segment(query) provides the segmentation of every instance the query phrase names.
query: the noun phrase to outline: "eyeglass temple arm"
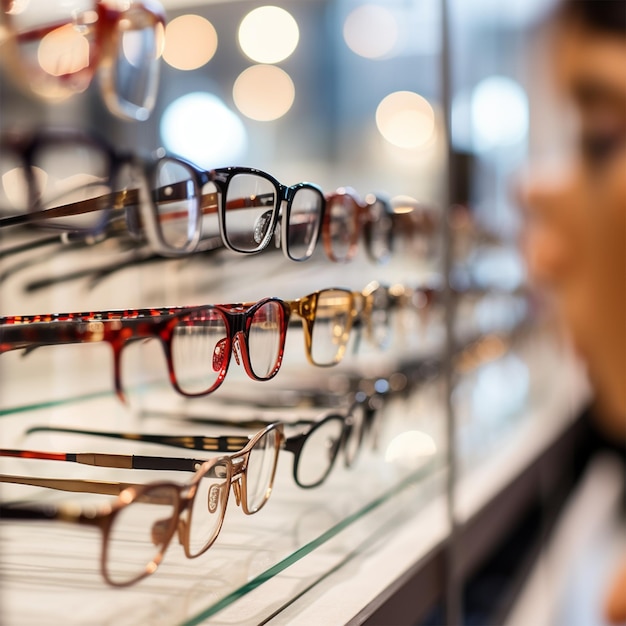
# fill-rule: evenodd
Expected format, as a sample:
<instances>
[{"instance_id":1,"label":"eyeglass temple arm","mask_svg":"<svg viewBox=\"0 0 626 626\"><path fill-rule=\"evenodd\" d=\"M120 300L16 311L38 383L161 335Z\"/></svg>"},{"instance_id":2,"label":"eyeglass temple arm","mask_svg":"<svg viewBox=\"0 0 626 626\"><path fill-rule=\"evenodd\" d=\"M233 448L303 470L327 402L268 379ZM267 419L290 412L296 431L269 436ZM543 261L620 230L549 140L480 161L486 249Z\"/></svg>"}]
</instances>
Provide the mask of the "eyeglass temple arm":
<instances>
[{"instance_id":1,"label":"eyeglass temple arm","mask_svg":"<svg viewBox=\"0 0 626 626\"><path fill-rule=\"evenodd\" d=\"M85 214L110 208L118 209L130 206L137 206L140 201L139 189L129 189L52 208L39 210L12 216L0 217L0 228L39 222L51 219L69 217ZM154 191L157 195L156 202L163 204L176 202L188 199L187 182L183 181L159 188ZM229 200L226 205L227 210L241 209L259 206L273 206L274 193L269 193ZM217 193L203 194L200 199L201 213L207 215L218 211ZM163 222L187 217L187 213L183 211L158 214L159 221Z\"/></svg>"},{"instance_id":2,"label":"eyeglass temple arm","mask_svg":"<svg viewBox=\"0 0 626 626\"><path fill-rule=\"evenodd\" d=\"M103 495L118 496L127 489L132 488L141 491L145 485L134 483L127 483L81 479L53 479L0 474L0 483L39 487L74 493L87 493ZM98 525L98 516L88 515L76 511L74 507L47 503L43 505L31 505L27 506L7 504L0 504L0 520L5 519L33 520L58 519L69 522L82 523L93 525ZM170 496L160 497L157 490L147 494L140 494L135 501L151 504L171 505L172 501ZM109 512L105 510L105 515Z\"/></svg>"},{"instance_id":3,"label":"eyeglass temple arm","mask_svg":"<svg viewBox=\"0 0 626 626\"><path fill-rule=\"evenodd\" d=\"M207 416L201 416L176 412L172 413L163 411L144 410L139 413L144 417L153 417L178 420L193 423L211 425L226 426L241 429L259 430L275 422L276 420L251 419L249 420L233 420L222 418ZM287 427L291 426L310 425L316 421L312 419L299 419L294 421L284 422ZM40 427L34 427L33 432ZM41 427L44 429L48 427Z\"/></svg>"},{"instance_id":4,"label":"eyeglass temple arm","mask_svg":"<svg viewBox=\"0 0 626 626\"><path fill-rule=\"evenodd\" d=\"M157 254L146 248L142 250L136 250L133 255L122 262L119 259L115 261L96 268L81 269L66 274L50 276L33 280L25 285L25 291L31 293L58 284L62 284L69 281L90 277L89 288L93 288L106 278L117 272L130 267L158 261L168 261L172 259ZM194 253L213 254L218 252L224 247L220 236L215 236L201 240Z\"/></svg>"},{"instance_id":5,"label":"eyeglass temple arm","mask_svg":"<svg viewBox=\"0 0 626 626\"><path fill-rule=\"evenodd\" d=\"M237 452L244 448L250 441L250 437L240 436L227 436L211 437L194 435L186 436L159 435L155 434L105 431L48 426L34 426L25 431L27 435L39 432L52 432L90 436L96 436L115 439L158 444L173 447L210 452ZM269 425L274 422L264 422L261 427ZM222 424L229 424L225 419Z\"/></svg>"},{"instance_id":6,"label":"eyeglass temple arm","mask_svg":"<svg viewBox=\"0 0 626 626\"><path fill-rule=\"evenodd\" d=\"M126 483L80 479L67 479L41 478L0 474L0 483L15 484L47 488L52 489L69 492L82 493L87 493L116 496L129 487L140 487L141 485L130 483Z\"/></svg>"},{"instance_id":7,"label":"eyeglass temple arm","mask_svg":"<svg viewBox=\"0 0 626 626\"><path fill-rule=\"evenodd\" d=\"M113 454L95 453L65 453L10 449L0 449L0 457L4 457L71 462L92 466L125 469L137 469L167 471L182 471L195 472L203 464L204 460L184 458Z\"/></svg>"}]
</instances>

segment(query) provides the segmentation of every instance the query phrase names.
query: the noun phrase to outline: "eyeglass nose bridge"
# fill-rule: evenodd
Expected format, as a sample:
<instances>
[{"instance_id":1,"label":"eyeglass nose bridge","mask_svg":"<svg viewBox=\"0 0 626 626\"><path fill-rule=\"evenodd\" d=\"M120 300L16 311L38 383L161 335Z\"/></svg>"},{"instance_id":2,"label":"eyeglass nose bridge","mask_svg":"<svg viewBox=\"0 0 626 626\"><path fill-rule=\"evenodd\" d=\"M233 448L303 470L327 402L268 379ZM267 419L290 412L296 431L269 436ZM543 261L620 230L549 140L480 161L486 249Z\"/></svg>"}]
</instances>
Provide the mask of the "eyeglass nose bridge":
<instances>
[{"instance_id":1,"label":"eyeglass nose bridge","mask_svg":"<svg viewBox=\"0 0 626 626\"><path fill-rule=\"evenodd\" d=\"M243 499L243 490L242 481L247 465L247 459L243 458L237 459L236 457L233 461L233 467L231 479L231 483L235 497L236 505L240 507Z\"/></svg>"}]
</instances>

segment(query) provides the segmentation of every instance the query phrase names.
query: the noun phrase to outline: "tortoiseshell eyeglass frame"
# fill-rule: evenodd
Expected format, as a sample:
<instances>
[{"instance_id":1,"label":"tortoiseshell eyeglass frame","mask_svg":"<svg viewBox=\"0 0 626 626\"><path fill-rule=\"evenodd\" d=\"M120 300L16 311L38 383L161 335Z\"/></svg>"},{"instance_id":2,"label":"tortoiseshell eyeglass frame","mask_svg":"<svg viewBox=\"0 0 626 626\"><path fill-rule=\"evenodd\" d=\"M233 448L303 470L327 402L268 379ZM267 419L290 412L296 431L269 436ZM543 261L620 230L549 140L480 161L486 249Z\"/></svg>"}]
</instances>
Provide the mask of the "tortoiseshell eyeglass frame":
<instances>
[{"instance_id":1,"label":"tortoiseshell eyeglass frame","mask_svg":"<svg viewBox=\"0 0 626 626\"><path fill-rule=\"evenodd\" d=\"M0 456L12 458L65 461L110 468L188 471L196 473L190 482L163 481L141 484L91 480L43 478L0 474L0 483L27 485L77 493L87 493L118 496L115 501L102 507L97 513L79 511L73 506L26 506L0 503L0 520L53 520L98 527L102 534L102 544L100 570L105 581L112 586L123 587L131 585L156 571L173 536L177 532L187 558L195 558L206 552L214 543L221 529L226 512L231 484L237 503L246 515L254 514L263 508L272 493L279 452L284 442L283 424L271 423L251 437L224 437L219 440L218 451L235 451L233 455L223 456L208 460L96 453L64 453L8 449L0 450ZM112 526L118 514L136 501L173 506L173 512L166 527L160 530L157 553L144 569L131 579L121 582L111 577L108 567L108 549ZM219 519L211 535L200 549L193 552L189 543L191 511L199 483L207 475L224 480L220 496L222 500ZM250 454L264 437L274 436L271 469L262 499L256 506L250 506L248 499L248 471Z\"/></svg>"},{"instance_id":2,"label":"tortoiseshell eyeglass frame","mask_svg":"<svg viewBox=\"0 0 626 626\"><path fill-rule=\"evenodd\" d=\"M176 391L182 395L190 397L206 395L219 387L224 380L230 364L231 354L237 349L236 358L243 366L248 376L255 380L269 380L277 374L282 362L286 332L290 311L283 301L277 298L267 298L248 305L212 305L147 309L136 309L5 317L0 318L0 354L17 349L31 350L45 346L80 343L103 342L109 343L113 349L114 389L121 402L126 402L122 385L121 354L123 349L129 342L152 338L160 340L164 350L170 382ZM222 357L213 363L218 369L214 382L208 388L194 393L184 390L179 383L173 359L172 342L176 326L192 324L217 318L227 331L220 353ZM276 360L266 376L256 374L250 362L249 347L249 332L257 311L269 303L275 302L279 308L279 342Z\"/></svg>"},{"instance_id":3,"label":"tortoiseshell eyeglass frame","mask_svg":"<svg viewBox=\"0 0 626 626\"><path fill-rule=\"evenodd\" d=\"M265 298L255 303L100 311L0 317L0 354L19 349L30 351L43 346L99 342L109 343L113 349L114 390L120 400L125 403L121 367L121 352L129 342L153 338L160 340L164 350L170 383L177 392L186 397L203 396L215 391L222 383L228 371L232 352L250 378L259 381L269 380L277 374L282 364L286 334L293 313L302 319L307 359L310 363L321 367L334 365L342 359L352 326L359 313L357 299L361 294L346 289L332 288L318 291L295 300L285 301L278 298ZM218 360L219 370L214 382L209 388L194 392L183 390L177 379L172 352L172 340L175 328L181 324L191 324L208 319L218 317L227 331L221 351L223 357ZM312 351L315 323L320 295L337 293L346 306L346 319L332 362L316 362ZM279 308L279 342L276 360L267 375L257 375L250 361L249 334L257 312L270 303L275 303Z\"/></svg>"}]
</instances>

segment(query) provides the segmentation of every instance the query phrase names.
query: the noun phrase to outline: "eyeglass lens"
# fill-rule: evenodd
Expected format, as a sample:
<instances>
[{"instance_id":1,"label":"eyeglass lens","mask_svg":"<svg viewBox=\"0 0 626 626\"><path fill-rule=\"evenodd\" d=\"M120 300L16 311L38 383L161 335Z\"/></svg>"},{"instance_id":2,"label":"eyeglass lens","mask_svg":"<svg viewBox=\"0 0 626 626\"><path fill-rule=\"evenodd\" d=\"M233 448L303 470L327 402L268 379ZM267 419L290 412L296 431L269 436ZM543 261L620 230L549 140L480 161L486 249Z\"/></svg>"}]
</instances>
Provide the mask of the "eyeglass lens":
<instances>
[{"instance_id":1,"label":"eyeglass lens","mask_svg":"<svg viewBox=\"0 0 626 626\"><path fill-rule=\"evenodd\" d=\"M309 432L300 451L295 470L297 482L304 487L312 487L317 485L326 477L334 462L343 437L344 423L343 419L337 416L328 418L314 426Z\"/></svg>"},{"instance_id":2,"label":"eyeglass lens","mask_svg":"<svg viewBox=\"0 0 626 626\"><path fill-rule=\"evenodd\" d=\"M382 348L386 348L391 338L391 325L389 307L389 298L387 291L384 287L379 287L372 293L372 306L370 312L370 325L371 339L375 346Z\"/></svg>"},{"instance_id":3,"label":"eyeglass lens","mask_svg":"<svg viewBox=\"0 0 626 626\"><path fill-rule=\"evenodd\" d=\"M275 369L280 356L281 344L281 337L284 326L284 312L282 307L277 301L271 301L264 304L256 310L252 318L248 336L248 352L251 369L258 378L267 378Z\"/></svg>"},{"instance_id":4,"label":"eyeglass lens","mask_svg":"<svg viewBox=\"0 0 626 626\"><path fill-rule=\"evenodd\" d=\"M219 310L209 308L193 313L180 319L173 330L171 341L172 364L177 383L182 392L192 395L204 393L213 388L224 371L230 355L231 345L227 323L224 316Z\"/></svg>"},{"instance_id":5,"label":"eyeglass lens","mask_svg":"<svg viewBox=\"0 0 626 626\"><path fill-rule=\"evenodd\" d=\"M160 24L155 27L150 14L145 12L142 7L131 6L123 13L123 17L117 22L118 36L113 65L113 85L112 96L116 101L115 105L121 110L130 109L129 114L141 120L147 119L153 107L158 78L158 66L160 51L164 34Z\"/></svg>"},{"instance_id":6,"label":"eyeglass lens","mask_svg":"<svg viewBox=\"0 0 626 626\"><path fill-rule=\"evenodd\" d=\"M391 239L393 224L391 216L387 212L384 202L377 198L370 206L370 220L368 224L370 253L372 258L380 262L384 261L391 255Z\"/></svg>"},{"instance_id":7,"label":"eyeglass lens","mask_svg":"<svg viewBox=\"0 0 626 626\"><path fill-rule=\"evenodd\" d=\"M169 158L161 158L156 166L151 180L153 205L156 211L158 226L164 244L169 248L175 250L184 250L194 238L198 223L199 201L197 186L191 171L183 162Z\"/></svg>"},{"instance_id":8,"label":"eyeglass lens","mask_svg":"<svg viewBox=\"0 0 626 626\"><path fill-rule=\"evenodd\" d=\"M352 321L351 317L353 303L353 299L350 293L340 290L329 289L320 292L317 302L311 340L311 357L314 363L321 366L331 365L337 362L342 358L348 338Z\"/></svg>"},{"instance_id":9,"label":"eyeglass lens","mask_svg":"<svg viewBox=\"0 0 626 626\"><path fill-rule=\"evenodd\" d=\"M271 429L260 437L249 453L245 477L247 505L249 512L254 512L261 508L269 496L278 453L278 431Z\"/></svg>"},{"instance_id":10,"label":"eyeglass lens","mask_svg":"<svg viewBox=\"0 0 626 626\"><path fill-rule=\"evenodd\" d=\"M322 194L313 189L303 187L296 190L291 201L289 220L287 227L287 244L288 254L291 259L298 261L307 259L312 255L320 225L323 200Z\"/></svg>"},{"instance_id":11,"label":"eyeglass lens","mask_svg":"<svg viewBox=\"0 0 626 626\"><path fill-rule=\"evenodd\" d=\"M228 500L230 488L230 471L225 461L219 461L198 481L194 493L190 494L191 500L191 506L187 509L186 524L188 556L193 557L200 555L213 543L220 530Z\"/></svg>"},{"instance_id":12,"label":"eyeglass lens","mask_svg":"<svg viewBox=\"0 0 626 626\"><path fill-rule=\"evenodd\" d=\"M346 465L351 466L355 461L361 446L365 424L365 407L361 404L355 404L346 418L346 436L344 444L345 456Z\"/></svg>"},{"instance_id":13,"label":"eyeglass lens","mask_svg":"<svg viewBox=\"0 0 626 626\"><path fill-rule=\"evenodd\" d=\"M353 200L347 196L339 196L332 199L327 205L330 244L332 253L337 261L343 261L347 259L356 236L356 230L358 227L356 211L357 207Z\"/></svg>"},{"instance_id":14,"label":"eyeglass lens","mask_svg":"<svg viewBox=\"0 0 626 626\"><path fill-rule=\"evenodd\" d=\"M231 247L239 252L254 252L264 248L273 234L271 230L278 201L278 190L272 181L256 174L242 173L235 175L229 180L225 195L225 213L224 218L225 236Z\"/></svg>"},{"instance_id":15,"label":"eyeglass lens","mask_svg":"<svg viewBox=\"0 0 626 626\"><path fill-rule=\"evenodd\" d=\"M128 584L155 570L175 530L178 519L179 494L174 486L156 486L145 488L136 499L116 511L109 529L103 563L106 577L112 584L119 585Z\"/></svg>"}]
</instances>

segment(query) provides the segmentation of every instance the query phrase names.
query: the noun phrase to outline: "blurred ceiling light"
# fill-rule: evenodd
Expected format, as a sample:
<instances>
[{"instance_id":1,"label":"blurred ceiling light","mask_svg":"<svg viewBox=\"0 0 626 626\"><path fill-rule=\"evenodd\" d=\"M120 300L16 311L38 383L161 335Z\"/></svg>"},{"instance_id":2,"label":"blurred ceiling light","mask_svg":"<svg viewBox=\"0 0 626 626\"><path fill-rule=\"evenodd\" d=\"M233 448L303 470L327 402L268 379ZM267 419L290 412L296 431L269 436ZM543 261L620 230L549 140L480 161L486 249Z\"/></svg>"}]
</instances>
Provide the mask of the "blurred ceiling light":
<instances>
[{"instance_id":1,"label":"blurred ceiling light","mask_svg":"<svg viewBox=\"0 0 626 626\"><path fill-rule=\"evenodd\" d=\"M90 48L88 40L69 23L50 32L43 37L38 48L38 63L44 71L53 76L59 76L68 75L79 72L89 66L90 58Z\"/></svg>"},{"instance_id":2,"label":"blurred ceiling light","mask_svg":"<svg viewBox=\"0 0 626 626\"><path fill-rule=\"evenodd\" d=\"M243 71L235 81L233 89L233 96L235 104L240 111L249 118L260 121L270 121L280 118L288 112L294 102L295 94L294 84L288 74L278 67L271 65L255 65Z\"/></svg>"},{"instance_id":3,"label":"blurred ceiling light","mask_svg":"<svg viewBox=\"0 0 626 626\"><path fill-rule=\"evenodd\" d=\"M498 147L509 146L519 143L527 137L529 124L528 101L525 91L518 83L509 78L501 76L492 76L483 80L475 86L471 98L471 114L472 136L474 147L477 152L485 152Z\"/></svg>"},{"instance_id":4,"label":"blurred ceiling light","mask_svg":"<svg viewBox=\"0 0 626 626\"><path fill-rule=\"evenodd\" d=\"M210 21L198 15L188 14L179 16L168 23L165 33L165 47L163 53L164 60L171 66L177 69L186 71L196 69L206 64L213 58L218 46L218 38L216 30Z\"/></svg>"},{"instance_id":5,"label":"blurred ceiling light","mask_svg":"<svg viewBox=\"0 0 626 626\"><path fill-rule=\"evenodd\" d=\"M413 149L425 146L430 141L434 134L435 124L435 115L432 107L426 99L416 93L407 91L399 91L390 94L381 101L376 110L376 124L381 135L391 144L400 148Z\"/></svg>"},{"instance_id":6,"label":"blurred ceiling light","mask_svg":"<svg viewBox=\"0 0 626 626\"><path fill-rule=\"evenodd\" d=\"M238 33L238 41L243 52L252 60L259 63L278 63L291 55L297 46L299 39L299 31L297 23L290 13L283 9L275 6L262 6L248 13L241 22Z\"/></svg>"},{"instance_id":7,"label":"blurred ceiling light","mask_svg":"<svg viewBox=\"0 0 626 626\"><path fill-rule=\"evenodd\" d=\"M241 159L247 147L247 135L242 120L215 95L205 92L193 92L180 97L167 107L162 117L160 125L161 136L167 149L186 158L207 169L235 163Z\"/></svg>"},{"instance_id":8,"label":"blurred ceiling light","mask_svg":"<svg viewBox=\"0 0 626 626\"><path fill-rule=\"evenodd\" d=\"M436 444L431 436L421 431L413 430L401 433L392 439L388 445L385 452L385 461L389 463L399 463L402 465L411 467L417 464L425 458L433 456L437 450Z\"/></svg>"},{"instance_id":9,"label":"blurred ceiling light","mask_svg":"<svg viewBox=\"0 0 626 626\"><path fill-rule=\"evenodd\" d=\"M344 39L348 47L359 56L372 59L380 58L389 55L398 41L399 29L395 16L385 7L373 4L364 4L353 10L347 17L344 23L343 32Z\"/></svg>"}]
</instances>

